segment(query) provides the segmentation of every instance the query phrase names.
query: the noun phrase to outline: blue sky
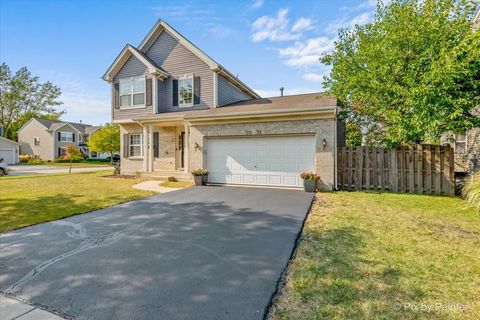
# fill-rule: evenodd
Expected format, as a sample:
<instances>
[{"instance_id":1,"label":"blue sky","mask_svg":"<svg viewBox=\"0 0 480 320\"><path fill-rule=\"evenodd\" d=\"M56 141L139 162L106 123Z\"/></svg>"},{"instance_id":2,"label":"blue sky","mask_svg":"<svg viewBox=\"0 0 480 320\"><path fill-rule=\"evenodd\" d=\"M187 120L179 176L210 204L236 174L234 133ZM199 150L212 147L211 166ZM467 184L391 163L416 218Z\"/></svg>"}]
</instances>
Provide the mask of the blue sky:
<instances>
[{"instance_id":1,"label":"blue sky","mask_svg":"<svg viewBox=\"0 0 480 320\"><path fill-rule=\"evenodd\" d=\"M66 111L63 120L95 124L110 122L110 86L100 78L126 43L137 46L158 19L163 19L218 62L223 65L263 96L278 95L280 87L284 86L286 94L322 91L322 76L329 71L317 61L322 52L331 51L338 27L351 28L355 23L362 24L372 20L376 0L353 0L339 1L317 0L280 1L268 0L228 1L155 1L45 0L0 0L0 61L8 64L13 71L25 66L42 81L50 81L61 87L64 105L59 108Z\"/></svg>"}]
</instances>

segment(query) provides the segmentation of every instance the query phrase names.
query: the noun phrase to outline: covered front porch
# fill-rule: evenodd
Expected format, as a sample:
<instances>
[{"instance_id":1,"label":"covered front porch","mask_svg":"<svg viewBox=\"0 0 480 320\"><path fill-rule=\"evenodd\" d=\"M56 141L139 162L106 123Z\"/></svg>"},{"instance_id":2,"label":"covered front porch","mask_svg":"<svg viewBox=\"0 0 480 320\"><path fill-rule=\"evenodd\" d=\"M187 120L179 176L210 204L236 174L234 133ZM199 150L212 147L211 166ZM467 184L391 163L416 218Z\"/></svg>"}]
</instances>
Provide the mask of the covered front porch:
<instances>
[{"instance_id":1,"label":"covered front porch","mask_svg":"<svg viewBox=\"0 0 480 320\"><path fill-rule=\"evenodd\" d=\"M174 121L162 122L154 122L138 123L142 128L143 143L142 144L143 151L142 164L142 169L137 171L137 175L144 177L165 179L172 176L180 180L185 180L190 179L189 142L190 129L188 123L181 121Z\"/></svg>"}]
</instances>

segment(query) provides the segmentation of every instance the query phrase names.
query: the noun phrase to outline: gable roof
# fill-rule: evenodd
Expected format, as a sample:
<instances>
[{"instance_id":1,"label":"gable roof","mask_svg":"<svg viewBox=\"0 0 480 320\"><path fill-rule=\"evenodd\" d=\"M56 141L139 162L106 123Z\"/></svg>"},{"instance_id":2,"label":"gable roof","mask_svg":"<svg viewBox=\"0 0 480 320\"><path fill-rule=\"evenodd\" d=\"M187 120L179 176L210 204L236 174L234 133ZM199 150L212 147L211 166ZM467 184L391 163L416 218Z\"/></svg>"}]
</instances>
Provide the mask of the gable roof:
<instances>
[{"instance_id":1,"label":"gable roof","mask_svg":"<svg viewBox=\"0 0 480 320\"><path fill-rule=\"evenodd\" d=\"M159 19L140 44L137 49L127 44L127 46L130 46L130 50L137 50L139 54L143 54L144 58L149 59L145 54L161 33L161 32L166 31L185 47L201 60L208 65L212 71L217 72L225 77L233 84L253 98L261 98L256 92L226 69L215 61L196 46L163 20ZM121 56L127 54L123 51L127 49L125 47L107 71L102 78L107 81L111 81L112 76L108 77L109 73L114 71L118 72L128 59L122 59Z\"/></svg>"},{"instance_id":2,"label":"gable roof","mask_svg":"<svg viewBox=\"0 0 480 320\"><path fill-rule=\"evenodd\" d=\"M166 78L170 75L157 65L148 57L142 52L136 48L129 44L126 45L102 77L105 81L112 82L114 77L128 60L132 56L136 57L139 60L148 68L149 73L153 75L158 76L162 79Z\"/></svg>"},{"instance_id":3,"label":"gable roof","mask_svg":"<svg viewBox=\"0 0 480 320\"><path fill-rule=\"evenodd\" d=\"M0 140L2 140L8 143L12 143L14 144L19 145L21 144L17 142L4 137L0 136Z\"/></svg>"},{"instance_id":4,"label":"gable roof","mask_svg":"<svg viewBox=\"0 0 480 320\"><path fill-rule=\"evenodd\" d=\"M81 133L85 133L88 127L89 128L94 126L92 126L87 124L79 123L69 122L58 120L52 120L40 118L32 118L19 129L18 131L20 131L32 121L36 121L40 123L42 125L48 130L56 130L66 125L70 126L77 131Z\"/></svg>"}]
</instances>

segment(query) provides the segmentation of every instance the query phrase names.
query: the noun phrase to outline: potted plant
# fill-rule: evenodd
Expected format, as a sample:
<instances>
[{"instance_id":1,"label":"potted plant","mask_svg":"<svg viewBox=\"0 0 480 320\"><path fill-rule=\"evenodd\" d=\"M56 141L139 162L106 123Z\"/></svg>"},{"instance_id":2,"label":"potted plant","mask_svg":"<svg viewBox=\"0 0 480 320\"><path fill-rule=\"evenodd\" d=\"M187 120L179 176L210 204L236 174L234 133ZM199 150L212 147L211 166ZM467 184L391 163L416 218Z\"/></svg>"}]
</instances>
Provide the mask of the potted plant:
<instances>
[{"instance_id":1,"label":"potted plant","mask_svg":"<svg viewBox=\"0 0 480 320\"><path fill-rule=\"evenodd\" d=\"M302 172L299 176L303 179L304 191L307 192L315 192L317 188L317 182L320 178L320 176L315 173L311 172Z\"/></svg>"},{"instance_id":2,"label":"potted plant","mask_svg":"<svg viewBox=\"0 0 480 320\"><path fill-rule=\"evenodd\" d=\"M206 184L207 179L208 175L208 170L204 169L196 169L191 171L194 178L195 185L198 186Z\"/></svg>"}]
</instances>

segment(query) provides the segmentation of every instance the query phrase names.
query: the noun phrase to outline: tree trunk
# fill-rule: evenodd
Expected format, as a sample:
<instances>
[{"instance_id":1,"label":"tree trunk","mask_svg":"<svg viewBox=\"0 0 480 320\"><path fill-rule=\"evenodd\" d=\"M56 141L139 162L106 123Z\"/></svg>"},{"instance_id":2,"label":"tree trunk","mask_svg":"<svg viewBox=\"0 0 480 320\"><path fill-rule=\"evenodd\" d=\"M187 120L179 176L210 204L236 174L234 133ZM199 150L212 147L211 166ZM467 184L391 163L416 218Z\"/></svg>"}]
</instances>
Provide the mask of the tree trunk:
<instances>
[{"instance_id":1,"label":"tree trunk","mask_svg":"<svg viewBox=\"0 0 480 320\"><path fill-rule=\"evenodd\" d=\"M72 164L72 159L70 159L69 173L70 174L71 174Z\"/></svg>"}]
</instances>

